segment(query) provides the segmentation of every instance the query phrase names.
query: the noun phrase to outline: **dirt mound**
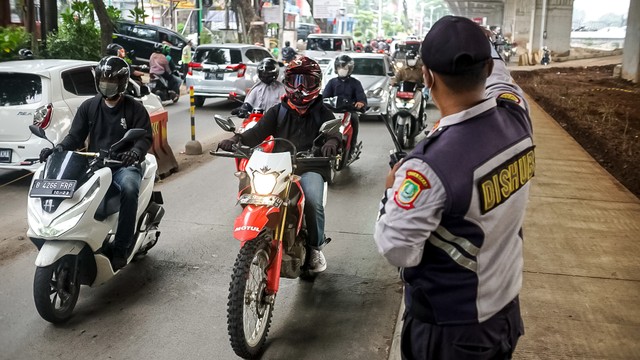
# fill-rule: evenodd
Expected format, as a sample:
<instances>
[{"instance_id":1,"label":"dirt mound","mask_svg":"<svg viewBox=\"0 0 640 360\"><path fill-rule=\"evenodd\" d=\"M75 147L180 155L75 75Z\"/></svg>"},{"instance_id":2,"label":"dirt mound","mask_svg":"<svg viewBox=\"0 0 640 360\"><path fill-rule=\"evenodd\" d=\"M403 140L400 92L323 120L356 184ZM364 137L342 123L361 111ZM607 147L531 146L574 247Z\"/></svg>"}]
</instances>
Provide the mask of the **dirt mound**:
<instances>
[{"instance_id":1,"label":"dirt mound","mask_svg":"<svg viewBox=\"0 0 640 360\"><path fill-rule=\"evenodd\" d=\"M640 132L640 86L613 76L614 65L606 66L550 68L531 71L511 71L512 76L525 92L530 96L570 134L606 169L634 194L640 198Z\"/></svg>"}]
</instances>

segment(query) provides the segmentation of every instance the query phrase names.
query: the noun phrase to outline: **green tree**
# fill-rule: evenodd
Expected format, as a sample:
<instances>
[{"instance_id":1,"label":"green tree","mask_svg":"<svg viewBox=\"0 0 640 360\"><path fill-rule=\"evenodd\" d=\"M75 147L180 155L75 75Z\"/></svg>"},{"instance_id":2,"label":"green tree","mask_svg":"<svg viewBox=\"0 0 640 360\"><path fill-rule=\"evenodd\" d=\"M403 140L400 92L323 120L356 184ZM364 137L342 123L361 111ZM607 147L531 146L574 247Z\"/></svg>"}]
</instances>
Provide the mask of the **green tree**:
<instances>
[{"instance_id":1,"label":"green tree","mask_svg":"<svg viewBox=\"0 0 640 360\"><path fill-rule=\"evenodd\" d=\"M86 2L74 1L69 8L60 14L61 18L61 24L57 33L52 33L47 38L48 45L46 51L46 56L50 58L71 59L97 60L101 59L100 32L95 24L93 6Z\"/></svg>"},{"instance_id":2,"label":"green tree","mask_svg":"<svg viewBox=\"0 0 640 360\"><path fill-rule=\"evenodd\" d=\"M12 60L16 58L18 50L22 48L28 48L31 41L31 37L29 33L27 33L23 27L12 26L5 28L0 27L0 61Z\"/></svg>"}]
</instances>

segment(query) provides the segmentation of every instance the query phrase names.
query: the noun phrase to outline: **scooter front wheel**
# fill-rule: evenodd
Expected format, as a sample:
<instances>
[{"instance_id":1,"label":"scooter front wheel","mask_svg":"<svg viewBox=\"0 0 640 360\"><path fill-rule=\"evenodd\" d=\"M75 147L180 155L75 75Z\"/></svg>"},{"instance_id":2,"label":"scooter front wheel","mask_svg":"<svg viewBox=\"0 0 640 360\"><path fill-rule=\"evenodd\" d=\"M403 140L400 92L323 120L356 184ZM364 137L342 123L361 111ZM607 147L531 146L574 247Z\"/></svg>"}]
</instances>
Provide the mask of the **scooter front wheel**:
<instances>
[{"instance_id":1,"label":"scooter front wheel","mask_svg":"<svg viewBox=\"0 0 640 360\"><path fill-rule=\"evenodd\" d=\"M77 264L75 256L68 255L62 257L53 264L45 267L37 267L34 278L34 286L33 290L35 305L38 312L43 319L52 323L62 323L67 321L71 316L79 296L80 286Z\"/></svg>"},{"instance_id":2,"label":"scooter front wheel","mask_svg":"<svg viewBox=\"0 0 640 360\"><path fill-rule=\"evenodd\" d=\"M244 359L254 358L259 355L266 340L270 325L275 296L266 294L267 276L266 271L270 264L270 242L265 235L244 244L239 253L235 263L231 281L228 305L228 330L232 347L236 354Z\"/></svg>"}]
</instances>

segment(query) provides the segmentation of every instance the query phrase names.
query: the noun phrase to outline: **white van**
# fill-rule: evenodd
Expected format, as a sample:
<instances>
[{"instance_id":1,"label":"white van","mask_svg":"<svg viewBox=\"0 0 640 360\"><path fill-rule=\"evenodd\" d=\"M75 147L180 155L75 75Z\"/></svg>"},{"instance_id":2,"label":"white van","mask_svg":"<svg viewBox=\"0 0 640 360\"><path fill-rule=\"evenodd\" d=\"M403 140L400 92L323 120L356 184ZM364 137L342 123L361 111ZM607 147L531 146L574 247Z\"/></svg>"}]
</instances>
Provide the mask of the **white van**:
<instances>
[{"instance_id":1,"label":"white van","mask_svg":"<svg viewBox=\"0 0 640 360\"><path fill-rule=\"evenodd\" d=\"M307 38L306 51L305 49L304 55L317 61L323 70L332 60L342 53L355 51L355 44L352 35L337 34L318 33L314 34L309 34Z\"/></svg>"}]
</instances>

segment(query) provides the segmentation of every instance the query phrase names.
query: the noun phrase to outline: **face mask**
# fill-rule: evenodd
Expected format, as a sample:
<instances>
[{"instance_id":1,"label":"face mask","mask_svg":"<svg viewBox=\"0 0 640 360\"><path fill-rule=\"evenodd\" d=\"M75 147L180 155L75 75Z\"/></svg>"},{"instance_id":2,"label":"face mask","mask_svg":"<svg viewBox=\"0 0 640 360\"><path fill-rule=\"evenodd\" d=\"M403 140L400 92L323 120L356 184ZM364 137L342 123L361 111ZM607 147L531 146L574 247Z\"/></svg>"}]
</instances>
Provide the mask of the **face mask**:
<instances>
[{"instance_id":1,"label":"face mask","mask_svg":"<svg viewBox=\"0 0 640 360\"><path fill-rule=\"evenodd\" d=\"M407 59L407 65L411 67L413 67L417 64L417 60L413 59L409 59L408 61Z\"/></svg>"},{"instance_id":2,"label":"face mask","mask_svg":"<svg viewBox=\"0 0 640 360\"><path fill-rule=\"evenodd\" d=\"M341 77L346 77L348 74L348 70L346 69L338 69L338 76Z\"/></svg>"},{"instance_id":3,"label":"face mask","mask_svg":"<svg viewBox=\"0 0 640 360\"><path fill-rule=\"evenodd\" d=\"M117 95L119 94L118 89L118 84L104 81L100 81L99 84L99 90L102 95L106 98L113 98Z\"/></svg>"}]
</instances>

